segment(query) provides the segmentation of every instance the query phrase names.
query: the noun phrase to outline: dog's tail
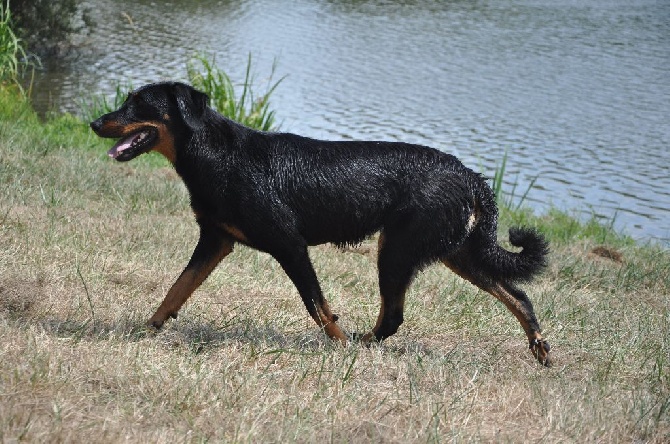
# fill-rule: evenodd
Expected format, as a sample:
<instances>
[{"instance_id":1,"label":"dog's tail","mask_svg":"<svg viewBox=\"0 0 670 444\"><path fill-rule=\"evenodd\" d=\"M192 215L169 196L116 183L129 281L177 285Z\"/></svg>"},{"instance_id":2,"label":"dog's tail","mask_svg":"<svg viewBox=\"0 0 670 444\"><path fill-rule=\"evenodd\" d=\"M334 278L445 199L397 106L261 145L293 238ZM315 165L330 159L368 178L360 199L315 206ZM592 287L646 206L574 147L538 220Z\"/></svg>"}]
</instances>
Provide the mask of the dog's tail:
<instances>
[{"instance_id":1,"label":"dog's tail","mask_svg":"<svg viewBox=\"0 0 670 444\"><path fill-rule=\"evenodd\" d=\"M522 249L518 252L509 251L498 244L497 237L497 228L498 214L496 201L493 191L483 183L475 194L475 212L477 216L475 226L469 239L470 247L479 252L480 259L478 264L473 264L474 268L479 268L488 279L495 281L503 280L509 282L527 282L531 280L547 266L547 258L549 251L548 243L543 236L534 229L519 227L509 228L509 241L512 246Z\"/></svg>"},{"instance_id":2,"label":"dog's tail","mask_svg":"<svg viewBox=\"0 0 670 444\"><path fill-rule=\"evenodd\" d=\"M513 246L523 248L518 254L504 249L495 242L490 247L485 249L485 253L483 259L487 274L491 277L513 282L526 282L530 280L547 266L548 244L544 237L534 230L526 228L509 228L509 241Z\"/></svg>"}]
</instances>

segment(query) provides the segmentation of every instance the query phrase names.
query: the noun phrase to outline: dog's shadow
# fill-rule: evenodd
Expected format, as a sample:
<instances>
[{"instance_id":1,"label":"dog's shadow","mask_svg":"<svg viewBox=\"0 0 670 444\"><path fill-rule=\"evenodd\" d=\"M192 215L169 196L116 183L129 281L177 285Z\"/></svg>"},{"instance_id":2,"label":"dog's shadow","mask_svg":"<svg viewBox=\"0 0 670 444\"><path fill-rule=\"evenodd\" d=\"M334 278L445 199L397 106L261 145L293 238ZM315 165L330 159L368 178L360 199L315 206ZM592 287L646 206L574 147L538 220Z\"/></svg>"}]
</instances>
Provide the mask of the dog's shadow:
<instances>
[{"instance_id":1,"label":"dog's shadow","mask_svg":"<svg viewBox=\"0 0 670 444\"><path fill-rule=\"evenodd\" d=\"M183 353L198 355L228 347L244 346L254 350L293 350L302 353L319 353L329 350L338 350L342 349L339 343L330 339L325 333L317 328L308 328L298 332L287 332L267 324L259 324L252 318L236 318L234 322L220 324L192 319L185 321L172 321L158 332L145 326L143 319L126 317L112 320L88 319L75 319L52 316L13 316L13 321L22 324L32 324L32 328L50 336L75 342L93 342L104 343L110 341L131 344L142 343ZM414 341L406 344L381 344L363 345L360 341L352 340L349 345L366 348L383 347L386 352L400 356L410 352L425 355L432 355L433 351L421 344Z\"/></svg>"},{"instance_id":2,"label":"dog's shadow","mask_svg":"<svg viewBox=\"0 0 670 444\"><path fill-rule=\"evenodd\" d=\"M187 316L183 319L171 320L158 332L145 326L146 313L135 311L126 312L112 317L101 317L83 303L78 309L61 311L43 305L44 278L33 279L19 278L0 280L0 316L20 331L31 330L57 338L77 342L153 343L163 347L198 354L227 347L240 345L259 350L295 350L304 353L316 353L331 349L341 349L340 345L331 339L315 325L311 328L277 327L268 320L261 319L251 311L241 310L234 313L225 313L213 320L198 316ZM396 339L394 344L374 344L370 347L382 347L388 352L401 355L409 351L431 353L420 342L412 341L398 344ZM353 340L353 335L351 331L351 345L359 346L360 342Z\"/></svg>"},{"instance_id":3,"label":"dog's shadow","mask_svg":"<svg viewBox=\"0 0 670 444\"><path fill-rule=\"evenodd\" d=\"M298 350L309 353L338 347L338 344L317 328L310 328L297 332L287 332L267 324L259 324L255 319L239 317L233 322L217 323L191 319L183 321L171 321L158 332L145 326L144 318L88 319L61 317L51 315L42 317L38 315L24 316L14 313L11 317L14 322L24 325L31 324L31 328L53 337L69 340L73 342L113 342L130 344L151 342L155 346L195 354L199 354L227 347L240 345L259 350Z\"/></svg>"},{"instance_id":4,"label":"dog's shadow","mask_svg":"<svg viewBox=\"0 0 670 444\"><path fill-rule=\"evenodd\" d=\"M20 330L32 329L37 332L62 339L97 342L114 341L134 343L149 339L169 347L186 348L196 353L236 343L245 343L255 347L275 348L286 347L322 347L331 341L316 328L307 329L297 333L286 332L276 328L269 322L265 323L251 312L239 312L234 315L227 314L213 321L190 315L184 319L171 320L158 332L145 326L146 312L130 311L110 316L98 316L93 307L87 306L85 302L73 310L60 310L44 303L45 277L31 278L7 277L0 280L0 317Z\"/></svg>"}]
</instances>

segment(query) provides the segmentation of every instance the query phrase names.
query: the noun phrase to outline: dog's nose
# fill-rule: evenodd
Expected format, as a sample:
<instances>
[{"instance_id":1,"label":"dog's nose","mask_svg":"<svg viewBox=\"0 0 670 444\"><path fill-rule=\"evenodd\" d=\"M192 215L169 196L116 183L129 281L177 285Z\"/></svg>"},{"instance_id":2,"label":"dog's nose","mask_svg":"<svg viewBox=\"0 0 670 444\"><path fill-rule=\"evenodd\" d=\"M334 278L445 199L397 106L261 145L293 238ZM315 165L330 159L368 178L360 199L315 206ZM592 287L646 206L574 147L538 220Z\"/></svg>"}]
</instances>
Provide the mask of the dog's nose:
<instances>
[{"instance_id":1,"label":"dog's nose","mask_svg":"<svg viewBox=\"0 0 670 444\"><path fill-rule=\"evenodd\" d=\"M90 127L93 128L91 129L97 133L102 127L103 125L101 121L101 119L96 119L90 123Z\"/></svg>"}]
</instances>

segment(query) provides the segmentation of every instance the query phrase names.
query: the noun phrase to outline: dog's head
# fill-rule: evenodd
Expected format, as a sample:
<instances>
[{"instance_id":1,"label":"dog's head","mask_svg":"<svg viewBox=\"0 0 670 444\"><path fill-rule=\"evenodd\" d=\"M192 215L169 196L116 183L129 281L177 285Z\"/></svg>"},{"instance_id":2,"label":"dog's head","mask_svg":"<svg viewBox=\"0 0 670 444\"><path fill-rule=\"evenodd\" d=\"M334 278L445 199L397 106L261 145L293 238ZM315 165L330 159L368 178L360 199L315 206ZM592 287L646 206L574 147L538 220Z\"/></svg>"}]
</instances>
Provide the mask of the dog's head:
<instances>
[{"instance_id":1,"label":"dog's head","mask_svg":"<svg viewBox=\"0 0 670 444\"><path fill-rule=\"evenodd\" d=\"M151 150L161 153L173 163L176 159L176 149L175 140L176 136L186 136L200 127L203 123L203 115L208 107L209 99L207 95L185 84L176 82L164 82L146 85L129 93L128 97L119 109L104 115L89 124L98 136L106 138L117 138L121 139L108 151L109 156L119 161L127 161Z\"/></svg>"}]
</instances>

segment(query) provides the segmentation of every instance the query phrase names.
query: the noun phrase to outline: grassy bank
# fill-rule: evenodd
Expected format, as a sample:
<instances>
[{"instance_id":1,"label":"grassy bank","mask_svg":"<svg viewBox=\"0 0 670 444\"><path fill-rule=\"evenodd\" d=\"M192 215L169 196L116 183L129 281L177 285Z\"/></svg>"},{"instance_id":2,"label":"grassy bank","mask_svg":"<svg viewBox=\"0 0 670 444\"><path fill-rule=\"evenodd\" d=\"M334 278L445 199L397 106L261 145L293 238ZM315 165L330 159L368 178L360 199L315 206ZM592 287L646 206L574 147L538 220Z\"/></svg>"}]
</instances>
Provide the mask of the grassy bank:
<instances>
[{"instance_id":1,"label":"grassy bank","mask_svg":"<svg viewBox=\"0 0 670 444\"><path fill-rule=\"evenodd\" d=\"M79 120L63 116L42 124L18 96L3 88L0 98L0 441L195 442L203 441L402 442L430 441L667 442L670 438L670 255L657 247L639 246L596 224L580 224L558 211L539 218L525 212L503 212L503 228L518 221L539 227L553 242L549 269L537 282L526 287L554 350L555 367L544 370L531 357L518 324L501 304L437 265L422 272L408 293L406 320L398 334L379 347L333 346L309 319L295 289L271 257L239 246L158 336L147 335L142 327L187 261L198 236L184 188L171 170L144 160L121 165L105 158L109 142L96 139ZM328 299L347 331L361 331L373 326L378 311L374 239L357 248L342 252L328 245L309 250Z\"/></svg>"}]
</instances>

